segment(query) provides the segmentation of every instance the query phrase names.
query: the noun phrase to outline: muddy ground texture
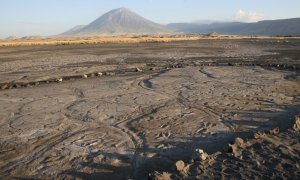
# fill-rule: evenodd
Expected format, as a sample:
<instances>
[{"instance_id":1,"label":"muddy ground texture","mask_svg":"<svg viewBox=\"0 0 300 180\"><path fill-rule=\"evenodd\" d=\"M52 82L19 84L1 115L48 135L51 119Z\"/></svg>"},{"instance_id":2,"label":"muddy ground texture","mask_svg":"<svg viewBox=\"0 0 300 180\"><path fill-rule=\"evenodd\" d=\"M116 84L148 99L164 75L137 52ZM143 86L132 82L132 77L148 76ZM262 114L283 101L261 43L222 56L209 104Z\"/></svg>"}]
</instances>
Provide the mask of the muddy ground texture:
<instances>
[{"instance_id":1,"label":"muddy ground texture","mask_svg":"<svg viewBox=\"0 0 300 180\"><path fill-rule=\"evenodd\" d=\"M0 177L7 179L77 179L158 179L249 178L300 178L300 118L295 117L300 114L300 40L256 39L239 40L207 40L164 43L112 44L54 46L0 47Z\"/></svg>"}]
</instances>

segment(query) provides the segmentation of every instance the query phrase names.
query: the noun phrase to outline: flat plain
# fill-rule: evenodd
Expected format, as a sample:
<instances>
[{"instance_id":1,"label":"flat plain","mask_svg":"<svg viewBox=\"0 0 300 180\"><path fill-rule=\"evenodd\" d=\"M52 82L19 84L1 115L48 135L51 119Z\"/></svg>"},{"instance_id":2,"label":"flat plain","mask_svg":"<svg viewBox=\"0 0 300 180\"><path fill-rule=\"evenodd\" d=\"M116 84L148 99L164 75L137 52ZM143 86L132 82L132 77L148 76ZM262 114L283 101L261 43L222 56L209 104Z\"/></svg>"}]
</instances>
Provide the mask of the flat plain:
<instances>
[{"instance_id":1,"label":"flat plain","mask_svg":"<svg viewBox=\"0 0 300 180\"><path fill-rule=\"evenodd\" d=\"M300 114L300 39L266 39L206 39L158 43L159 42L47 45L0 47L0 177L12 179L78 179L152 179L239 178L300 178L300 134L296 116Z\"/></svg>"}]
</instances>

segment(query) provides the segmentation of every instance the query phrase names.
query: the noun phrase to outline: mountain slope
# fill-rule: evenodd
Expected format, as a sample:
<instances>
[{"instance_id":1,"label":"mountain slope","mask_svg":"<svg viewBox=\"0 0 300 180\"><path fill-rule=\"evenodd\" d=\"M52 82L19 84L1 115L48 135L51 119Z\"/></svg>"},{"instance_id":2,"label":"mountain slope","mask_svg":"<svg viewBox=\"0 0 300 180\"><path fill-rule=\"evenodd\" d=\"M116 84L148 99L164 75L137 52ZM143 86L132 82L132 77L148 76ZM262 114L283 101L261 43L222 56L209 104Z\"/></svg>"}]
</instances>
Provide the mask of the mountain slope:
<instances>
[{"instance_id":1,"label":"mountain slope","mask_svg":"<svg viewBox=\"0 0 300 180\"><path fill-rule=\"evenodd\" d=\"M191 23L177 23L169 24L168 27L173 28L180 32L191 33L205 33L216 32L222 34L226 34L249 35L287 35L300 36L300 18L292 18L294 19L271 20L262 21L255 23L246 23L234 22L222 23L202 24L202 25Z\"/></svg>"},{"instance_id":2,"label":"mountain slope","mask_svg":"<svg viewBox=\"0 0 300 180\"><path fill-rule=\"evenodd\" d=\"M107 35L111 35L134 34L157 34L170 33L173 31L167 27L153 22L148 20L133 12L125 8L118 8L120 9L115 9L103 15L91 23L86 26L82 27L78 29L72 29L62 34L62 35L77 36L86 36Z\"/></svg>"},{"instance_id":3,"label":"mountain slope","mask_svg":"<svg viewBox=\"0 0 300 180\"><path fill-rule=\"evenodd\" d=\"M84 28L85 27L87 26L83 25L78 25L65 32L60 35L67 35L72 34L78 32Z\"/></svg>"}]
</instances>

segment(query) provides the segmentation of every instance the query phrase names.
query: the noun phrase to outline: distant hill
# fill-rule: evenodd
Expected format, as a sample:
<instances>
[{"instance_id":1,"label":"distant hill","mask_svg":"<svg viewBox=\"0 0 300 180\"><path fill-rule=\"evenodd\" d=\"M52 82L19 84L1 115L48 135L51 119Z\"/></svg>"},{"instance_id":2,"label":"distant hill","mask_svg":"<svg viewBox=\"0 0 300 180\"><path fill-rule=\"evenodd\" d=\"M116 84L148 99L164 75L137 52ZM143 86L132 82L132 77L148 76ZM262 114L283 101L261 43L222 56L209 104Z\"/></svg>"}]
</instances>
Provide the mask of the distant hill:
<instances>
[{"instance_id":1,"label":"distant hill","mask_svg":"<svg viewBox=\"0 0 300 180\"><path fill-rule=\"evenodd\" d=\"M19 39L15 36L10 36L6 38L4 39L6 40L12 40Z\"/></svg>"},{"instance_id":2,"label":"distant hill","mask_svg":"<svg viewBox=\"0 0 300 180\"><path fill-rule=\"evenodd\" d=\"M77 26L71 29L66 32L61 34L65 36L86 36L109 35L114 35L135 34L164 34L169 33L167 34L174 32L169 27L158 24L146 19L135 13L126 8L119 8L108 12L89 24L85 26Z\"/></svg>"},{"instance_id":3,"label":"distant hill","mask_svg":"<svg viewBox=\"0 0 300 180\"><path fill-rule=\"evenodd\" d=\"M21 37L20 39L27 40L37 40L45 38L42 36L23 36L25 37Z\"/></svg>"},{"instance_id":4,"label":"distant hill","mask_svg":"<svg viewBox=\"0 0 300 180\"><path fill-rule=\"evenodd\" d=\"M185 23L172 23L167 26L174 29L178 32L191 33L205 33L216 32L220 34L225 34L248 35L266 35L270 36L281 35L287 35L300 36L300 18L292 18L294 19L271 20L260 21L256 23L251 23L231 22L217 23L207 24Z\"/></svg>"}]
</instances>

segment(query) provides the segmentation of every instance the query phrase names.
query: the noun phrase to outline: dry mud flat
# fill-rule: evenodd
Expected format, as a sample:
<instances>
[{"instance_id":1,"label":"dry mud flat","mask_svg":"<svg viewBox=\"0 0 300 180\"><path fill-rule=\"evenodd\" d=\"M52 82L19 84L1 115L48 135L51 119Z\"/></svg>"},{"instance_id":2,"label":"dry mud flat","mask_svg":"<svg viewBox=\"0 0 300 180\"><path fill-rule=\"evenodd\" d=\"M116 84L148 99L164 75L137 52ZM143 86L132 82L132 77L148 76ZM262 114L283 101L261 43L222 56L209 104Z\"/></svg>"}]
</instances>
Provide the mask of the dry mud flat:
<instances>
[{"instance_id":1,"label":"dry mud flat","mask_svg":"<svg viewBox=\"0 0 300 180\"><path fill-rule=\"evenodd\" d=\"M108 71L107 65L116 70L140 67L144 72L125 72L93 77L63 80L59 83L37 84L30 88L20 87L0 91L0 178L65 179L81 178L86 179L147 179L149 175L154 179L210 178L232 177L241 178L299 178L300 173L299 124L293 127L300 108L300 72L296 69L284 68L291 65L298 67L298 42L278 46L272 42L255 43L251 42L221 42L208 42L185 42L170 44L145 45L133 51L131 45L124 47L125 55L117 51L94 55L97 59L89 58L78 59L76 66L67 66L78 51L86 46L78 47L74 50L64 47L51 51L41 51L33 52L32 46L17 52L13 49L0 49L7 59L2 61L1 81L7 83L5 77L13 78L13 83L20 81L24 83L35 82L42 78L54 78L70 76L74 71L82 75L92 72L101 72ZM272 63L280 63L283 67L275 68L267 66L229 66L227 64L239 59L243 63L250 59L262 63L269 63L273 59ZM56 54L45 67L36 54ZM226 62L226 66L203 66L202 62L212 63L216 60ZM60 57L62 62L56 66L63 71L51 72ZM97 47L84 55L101 51L101 47ZM273 51L278 48L285 52L289 50L289 55ZM158 46L163 46L167 54L159 54L162 50ZM22 57L32 65L22 63ZM146 70L150 62L153 70ZM141 62L136 59L137 55L141 55ZM184 49L183 45L195 47ZM261 60L264 55L268 62ZM146 59L150 55L158 57ZM172 67L172 63L182 64ZM215 53L216 47L221 52Z\"/></svg>"}]
</instances>

